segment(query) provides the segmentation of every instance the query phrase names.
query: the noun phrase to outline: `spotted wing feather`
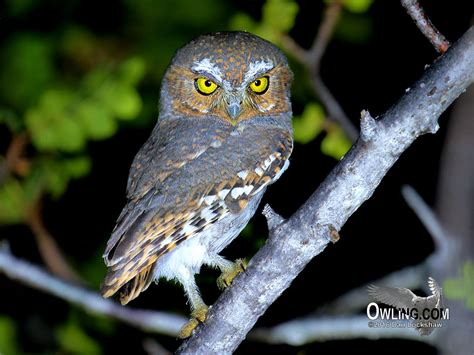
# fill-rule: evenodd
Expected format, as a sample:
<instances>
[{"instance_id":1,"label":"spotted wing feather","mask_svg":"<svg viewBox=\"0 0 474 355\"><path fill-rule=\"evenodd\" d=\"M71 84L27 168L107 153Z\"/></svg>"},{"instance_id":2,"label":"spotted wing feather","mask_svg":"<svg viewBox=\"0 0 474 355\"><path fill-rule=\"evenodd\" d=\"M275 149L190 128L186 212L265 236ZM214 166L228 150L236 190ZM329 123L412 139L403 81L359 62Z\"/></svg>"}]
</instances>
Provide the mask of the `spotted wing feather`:
<instances>
[{"instance_id":1,"label":"spotted wing feather","mask_svg":"<svg viewBox=\"0 0 474 355\"><path fill-rule=\"evenodd\" d=\"M200 142L194 142L189 139L169 144L169 132L165 138L157 130L138 154L131 169L128 187L128 202L109 241L104 257L109 269L102 287L102 293L107 298L120 291L120 298L123 304L136 297L151 281L153 267L158 258L175 248L178 244L204 230L230 213L239 213L247 204L250 199L278 177L285 168L292 149L292 141L290 132L279 127L249 127L247 132L236 135L231 126L217 128L203 127ZM186 136L186 129L192 130L195 136L196 124L187 126L185 122L181 122L180 136ZM207 122L208 125L216 126L215 122Z\"/></svg>"}]
</instances>

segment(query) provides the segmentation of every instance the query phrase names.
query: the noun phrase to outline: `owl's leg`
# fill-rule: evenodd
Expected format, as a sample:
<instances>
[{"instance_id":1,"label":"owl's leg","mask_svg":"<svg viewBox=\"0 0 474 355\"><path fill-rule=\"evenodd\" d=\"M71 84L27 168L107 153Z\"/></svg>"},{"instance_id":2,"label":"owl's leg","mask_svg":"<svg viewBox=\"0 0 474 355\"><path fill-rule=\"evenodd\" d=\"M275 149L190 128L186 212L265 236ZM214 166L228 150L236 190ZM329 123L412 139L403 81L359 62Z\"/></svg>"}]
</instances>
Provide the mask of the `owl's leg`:
<instances>
[{"instance_id":1,"label":"owl's leg","mask_svg":"<svg viewBox=\"0 0 474 355\"><path fill-rule=\"evenodd\" d=\"M230 286L234 278L240 273L244 272L247 267L248 262L244 259L238 259L233 262L227 260L221 256L216 254L217 255L212 256L207 264L210 266L216 267L220 269L222 273L217 280L217 284L218 288L222 290Z\"/></svg>"},{"instance_id":2,"label":"owl's leg","mask_svg":"<svg viewBox=\"0 0 474 355\"><path fill-rule=\"evenodd\" d=\"M196 284L194 276L186 270L186 271L180 274L179 281L183 286L185 292L189 301L191 309L191 319L180 329L179 337L183 339L190 337L194 329L198 326L200 322L204 322L206 318L208 310L207 306L204 302L201 296L198 288Z\"/></svg>"}]
</instances>

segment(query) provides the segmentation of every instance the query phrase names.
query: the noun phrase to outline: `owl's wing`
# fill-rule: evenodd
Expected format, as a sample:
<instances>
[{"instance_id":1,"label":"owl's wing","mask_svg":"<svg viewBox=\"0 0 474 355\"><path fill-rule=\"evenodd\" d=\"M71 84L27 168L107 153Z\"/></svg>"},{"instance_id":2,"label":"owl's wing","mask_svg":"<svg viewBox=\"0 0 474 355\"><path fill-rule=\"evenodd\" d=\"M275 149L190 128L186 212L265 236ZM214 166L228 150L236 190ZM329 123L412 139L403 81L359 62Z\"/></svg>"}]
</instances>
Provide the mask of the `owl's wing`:
<instances>
[{"instance_id":1,"label":"owl's wing","mask_svg":"<svg viewBox=\"0 0 474 355\"><path fill-rule=\"evenodd\" d=\"M413 307L413 298L417 296L410 290L406 288L378 287L380 286L369 285L368 289L368 293L377 300L388 305L398 308L404 308Z\"/></svg>"},{"instance_id":2,"label":"owl's wing","mask_svg":"<svg viewBox=\"0 0 474 355\"><path fill-rule=\"evenodd\" d=\"M288 164L288 158L292 149L292 140L290 132L277 126L244 126L239 131L227 125L219 125L214 121L203 120L199 122L181 122L176 130L160 127L144 146L135 159L130 175L128 191L129 200L109 241L104 257L109 269L101 291L105 297L111 296L128 283L121 301L125 303L138 295L137 289L145 288L152 280L141 276L145 273L149 276L151 268L158 258L174 248L181 242L195 235L230 213L238 213L246 206L250 199L279 177ZM139 286L136 282L137 278L142 280Z\"/></svg>"},{"instance_id":3,"label":"owl's wing","mask_svg":"<svg viewBox=\"0 0 474 355\"><path fill-rule=\"evenodd\" d=\"M438 308L443 307L443 292L441 286L432 277L428 277L428 285L432 295L426 298L428 302L431 307L436 307Z\"/></svg>"}]
</instances>

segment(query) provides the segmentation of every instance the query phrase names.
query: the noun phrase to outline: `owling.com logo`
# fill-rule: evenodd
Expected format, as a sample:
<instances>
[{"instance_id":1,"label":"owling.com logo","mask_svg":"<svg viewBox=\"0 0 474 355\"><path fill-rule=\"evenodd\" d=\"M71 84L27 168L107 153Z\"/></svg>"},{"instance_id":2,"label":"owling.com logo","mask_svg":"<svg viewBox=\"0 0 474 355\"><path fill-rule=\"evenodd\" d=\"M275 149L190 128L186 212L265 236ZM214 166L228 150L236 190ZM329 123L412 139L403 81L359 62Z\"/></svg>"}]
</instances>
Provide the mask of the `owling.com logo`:
<instances>
[{"instance_id":1,"label":"owling.com logo","mask_svg":"<svg viewBox=\"0 0 474 355\"><path fill-rule=\"evenodd\" d=\"M367 307L367 315L370 320L368 326L375 328L410 327L415 328L422 335L428 335L432 333L435 328L441 328L443 320L449 320L449 308L443 308L443 298L442 289L434 279L430 277L428 280L428 285L432 294L427 297L421 297L414 294L411 290L404 288L381 287L372 285L368 287L368 292L375 300L396 308L382 308L375 302L369 303Z\"/></svg>"}]
</instances>

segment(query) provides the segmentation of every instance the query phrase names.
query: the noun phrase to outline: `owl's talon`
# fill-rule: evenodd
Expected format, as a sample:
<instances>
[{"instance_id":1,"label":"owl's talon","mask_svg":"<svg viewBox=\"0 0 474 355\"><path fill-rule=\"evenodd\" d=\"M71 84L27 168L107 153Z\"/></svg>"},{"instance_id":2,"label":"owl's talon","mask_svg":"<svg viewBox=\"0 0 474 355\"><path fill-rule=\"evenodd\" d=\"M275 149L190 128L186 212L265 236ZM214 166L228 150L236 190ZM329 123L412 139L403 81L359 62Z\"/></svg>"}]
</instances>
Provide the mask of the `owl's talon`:
<instances>
[{"instance_id":1,"label":"owl's talon","mask_svg":"<svg viewBox=\"0 0 474 355\"><path fill-rule=\"evenodd\" d=\"M203 322L205 321L209 308L205 305L202 306L194 310L191 314L191 316L192 318L197 320L202 323Z\"/></svg>"},{"instance_id":2,"label":"owl's talon","mask_svg":"<svg viewBox=\"0 0 474 355\"><path fill-rule=\"evenodd\" d=\"M197 308L191 313L191 318L181 329L178 336L180 339L184 339L190 337L195 328L201 323L203 323L206 319L208 311L208 307L205 305L202 306Z\"/></svg>"},{"instance_id":3,"label":"owl's talon","mask_svg":"<svg viewBox=\"0 0 474 355\"><path fill-rule=\"evenodd\" d=\"M235 277L246 270L248 263L245 259L237 259L232 265L232 267L226 270L224 270L217 280L217 285L220 290L223 290L231 285Z\"/></svg>"},{"instance_id":4,"label":"owl's talon","mask_svg":"<svg viewBox=\"0 0 474 355\"><path fill-rule=\"evenodd\" d=\"M195 328L199 325L199 321L197 319L193 318L192 318L182 327L178 335L179 338L181 339L185 339L190 337Z\"/></svg>"}]
</instances>

